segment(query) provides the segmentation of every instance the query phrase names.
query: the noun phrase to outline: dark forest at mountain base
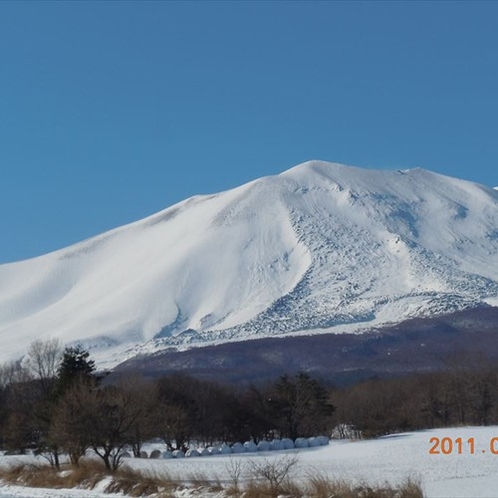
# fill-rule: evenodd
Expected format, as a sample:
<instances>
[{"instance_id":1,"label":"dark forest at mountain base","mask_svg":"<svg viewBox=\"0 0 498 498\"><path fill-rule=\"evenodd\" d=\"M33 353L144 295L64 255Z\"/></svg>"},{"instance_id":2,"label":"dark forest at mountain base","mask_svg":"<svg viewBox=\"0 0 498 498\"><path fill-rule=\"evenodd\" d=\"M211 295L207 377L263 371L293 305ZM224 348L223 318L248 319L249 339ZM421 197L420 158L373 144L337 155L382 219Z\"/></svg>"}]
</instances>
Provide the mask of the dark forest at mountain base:
<instances>
[{"instance_id":1,"label":"dark forest at mountain base","mask_svg":"<svg viewBox=\"0 0 498 498\"><path fill-rule=\"evenodd\" d=\"M339 385L347 385L373 377L392 377L415 372L433 372L443 370L447 364L456 361L460 363L488 362L493 363L498 362L498 307L484 307L462 311L439 317L411 319L394 326L381 328L360 334L325 334L252 340L191 349L183 352L166 351L128 360L117 367L114 372L139 371L142 375L155 377L174 372L181 372L205 379L220 380L244 384L272 379L285 373L304 371Z\"/></svg>"}]
</instances>

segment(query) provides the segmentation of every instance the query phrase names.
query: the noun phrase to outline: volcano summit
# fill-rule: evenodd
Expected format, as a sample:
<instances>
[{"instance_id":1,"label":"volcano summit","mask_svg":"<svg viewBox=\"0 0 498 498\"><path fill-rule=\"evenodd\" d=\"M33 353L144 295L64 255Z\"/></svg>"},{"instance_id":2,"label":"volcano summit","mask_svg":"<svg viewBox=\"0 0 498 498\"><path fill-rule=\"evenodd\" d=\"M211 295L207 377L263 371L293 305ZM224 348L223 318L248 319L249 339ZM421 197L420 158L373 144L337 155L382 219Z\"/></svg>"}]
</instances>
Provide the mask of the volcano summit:
<instances>
[{"instance_id":1,"label":"volcano summit","mask_svg":"<svg viewBox=\"0 0 498 498\"><path fill-rule=\"evenodd\" d=\"M63 343L80 343L89 348L100 365L114 365L135 354L266 337L340 332L359 332L373 326L397 323L410 317L433 316L486 305L498 305L498 190L420 169L397 171L371 170L311 160L275 176L265 177L220 194L195 196L147 218L38 258L0 266L0 334L2 341L0 362L21 356L34 338L59 337Z\"/></svg>"}]
</instances>

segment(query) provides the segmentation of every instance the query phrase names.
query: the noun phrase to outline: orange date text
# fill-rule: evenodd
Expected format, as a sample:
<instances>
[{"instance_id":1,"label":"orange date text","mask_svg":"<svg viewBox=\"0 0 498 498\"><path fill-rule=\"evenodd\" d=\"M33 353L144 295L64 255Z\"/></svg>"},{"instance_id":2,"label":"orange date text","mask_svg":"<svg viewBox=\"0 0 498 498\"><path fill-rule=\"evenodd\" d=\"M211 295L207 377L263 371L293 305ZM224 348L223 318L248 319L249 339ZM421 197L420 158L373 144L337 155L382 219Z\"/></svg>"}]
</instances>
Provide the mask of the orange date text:
<instances>
[{"instance_id":1,"label":"orange date text","mask_svg":"<svg viewBox=\"0 0 498 498\"><path fill-rule=\"evenodd\" d=\"M475 442L475 438L471 437L467 439L464 439L460 437L456 438L445 437L441 438L437 437L432 437L429 441L430 445L429 452L430 455L468 454L473 455L477 453L490 453L494 455L498 455L498 437L489 438L488 444L481 448L477 448Z\"/></svg>"}]
</instances>

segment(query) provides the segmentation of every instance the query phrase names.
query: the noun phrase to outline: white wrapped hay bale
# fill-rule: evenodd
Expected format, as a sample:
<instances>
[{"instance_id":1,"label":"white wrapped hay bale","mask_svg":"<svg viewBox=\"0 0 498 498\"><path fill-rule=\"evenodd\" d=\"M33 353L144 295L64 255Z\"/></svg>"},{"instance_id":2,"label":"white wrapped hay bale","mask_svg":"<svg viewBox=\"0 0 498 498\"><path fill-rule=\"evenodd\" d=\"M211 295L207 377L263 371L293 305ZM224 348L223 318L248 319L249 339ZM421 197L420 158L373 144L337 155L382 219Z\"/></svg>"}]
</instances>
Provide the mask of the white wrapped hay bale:
<instances>
[{"instance_id":1,"label":"white wrapped hay bale","mask_svg":"<svg viewBox=\"0 0 498 498\"><path fill-rule=\"evenodd\" d=\"M246 450L242 443L238 442L236 442L231 446L232 453L244 453Z\"/></svg>"},{"instance_id":2,"label":"white wrapped hay bale","mask_svg":"<svg viewBox=\"0 0 498 498\"><path fill-rule=\"evenodd\" d=\"M258 448L256 444L252 441L247 441L244 443L245 451L248 452L257 452L258 450Z\"/></svg>"},{"instance_id":3,"label":"white wrapped hay bale","mask_svg":"<svg viewBox=\"0 0 498 498\"><path fill-rule=\"evenodd\" d=\"M270 443L267 441L260 441L257 446L257 448L258 452L265 451L270 451Z\"/></svg>"},{"instance_id":4,"label":"white wrapped hay bale","mask_svg":"<svg viewBox=\"0 0 498 498\"><path fill-rule=\"evenodd\" d=\"M307 448L309 447L309 443L307 438L297 438L295 441L294 446L295 444L295 448L301 449L302 448Z\"/></svg>"},{"instance_id":5,"label":"white wrapped hay bale","mask_svg":"<svg viewBox=\"0 0 498 498\"><path fill-rule=\"evenodd\" d=\"M270 442L270 450L272 451L276 451L283 450L284 448L284 446L281 440L279 439L275 439Z\"/></svg>"},{"instance_id":6,"label":"white wrapped hay bale","mask_svg":"<svg viewBox=\"0 0 498 498\"><path fill-rule=\"evenodd\" d=\"M320 443L318 438L316 437L309 437L308 439L308 443L309 447L316 447L320 446Z\"/></svg>"},{"instance_id":7,"label":"white wrapped hay bale","mask_svg":"<svg viewBox=\"0 0 498 498\"><path fill-rule=\"evenodd\" d=\"M292 439L288 438L285 438L281 440L285 450L294 449L295 447L294 442Z\"/></svg>"},{"instance_id":8,"label":"white wrapped hay bale","mask_svg":"<svg viewBox=\"0 0 498 498\"><path fill-rule=\"evenodd\" d=\"M181 450L174 450L173 453L173 457L176 459L180 459L185 457L185 453Z\"/></svg>"},{"instance_id":9,"label":"white wrapped hay bale","mask_svg":"<svg viewBox=\"0 0 498 498\"><path fill-rule=\"evenodd\" d=\"M220 447L220 454L231 454L232 452L230 446L225 443Z\"/></svg>"}]
</instances>

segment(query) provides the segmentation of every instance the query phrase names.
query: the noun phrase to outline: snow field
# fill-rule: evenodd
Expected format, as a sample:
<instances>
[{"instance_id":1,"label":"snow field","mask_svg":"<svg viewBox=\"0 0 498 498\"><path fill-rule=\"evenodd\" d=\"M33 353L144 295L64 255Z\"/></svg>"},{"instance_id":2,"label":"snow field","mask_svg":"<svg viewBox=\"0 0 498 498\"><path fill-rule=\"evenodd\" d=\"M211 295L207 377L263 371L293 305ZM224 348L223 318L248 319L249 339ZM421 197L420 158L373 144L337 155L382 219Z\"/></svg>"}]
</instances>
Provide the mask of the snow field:
<instances>
[{"instance_id":1,"label":"snow field","mask_svg":"<svg viewBox=\"0 0 498 498\"><path fill-rule=\"evenodd\" d=\"M366 441L334 440L327 446L291 450L230 454L220 454L207 457L176 459L126 459L126 465L159 475L163 473L173 478L187 481L194 476L203 476L208 480L219 480L226 485L230 483L230 464L233 460L242 462L243 479L249 478L251 462L272 461L290 455L297 455L297 463L292 469L292 477L298 480L304 480L310 475L319 475L358 483L381 484L388 482L395 485L403 482L408 478L420 481L426 496L430 498L489 498L498 497L498 456L489 452L491 439L498 436L498 427L463 427L457 428L431 430L393 435ZM84 497L103 498L101 491L61 490L46 491L0 486L0 498L11 496L44 498L49 497ZM456 450L456 443L451 454L429 454L432 437L455 439L460 438L464 441L461 455ZM0 466L10 465L33 457L5 457L0 457ZM474 438L475 452L471 455L466 440ZM160 447L156 444L151 444L146 448L147 454Z\"/></svg>"},{"instance_id":2,"label":"snow field","mask_svg":"<svg viewBox=\"0 0 498 498\"><path fill-rule=\"evenodd\" d=\"M311 475L322 475L334 479L341 479L357 483L382 484L387 482L394 485L401 484L408 478L421 482L424 492L428 498L487 498L498 497L498 456L489 451L491 438L498 437L498 427L464 427L460 428L439 429L393 435L366 441L332 440L329 445L282 451L219 455L208 458L160 461L154 460L131 459L126 462L134 468L153 468L158 472L164 469L169 475L187 479L194 474L220 479L224 483L230 483L229 462L233 459L241 460L246 479L250 476L250 462L264 459L271 461L290 455L297 455L297 464L292 470L292 478L303 481ZM462 454L458 454L455 443L451 454L429 454L432 437L456 439L463 438ZM475 453L471 454L465 442L474 437Z\"/></svg>"}]
</instances>

